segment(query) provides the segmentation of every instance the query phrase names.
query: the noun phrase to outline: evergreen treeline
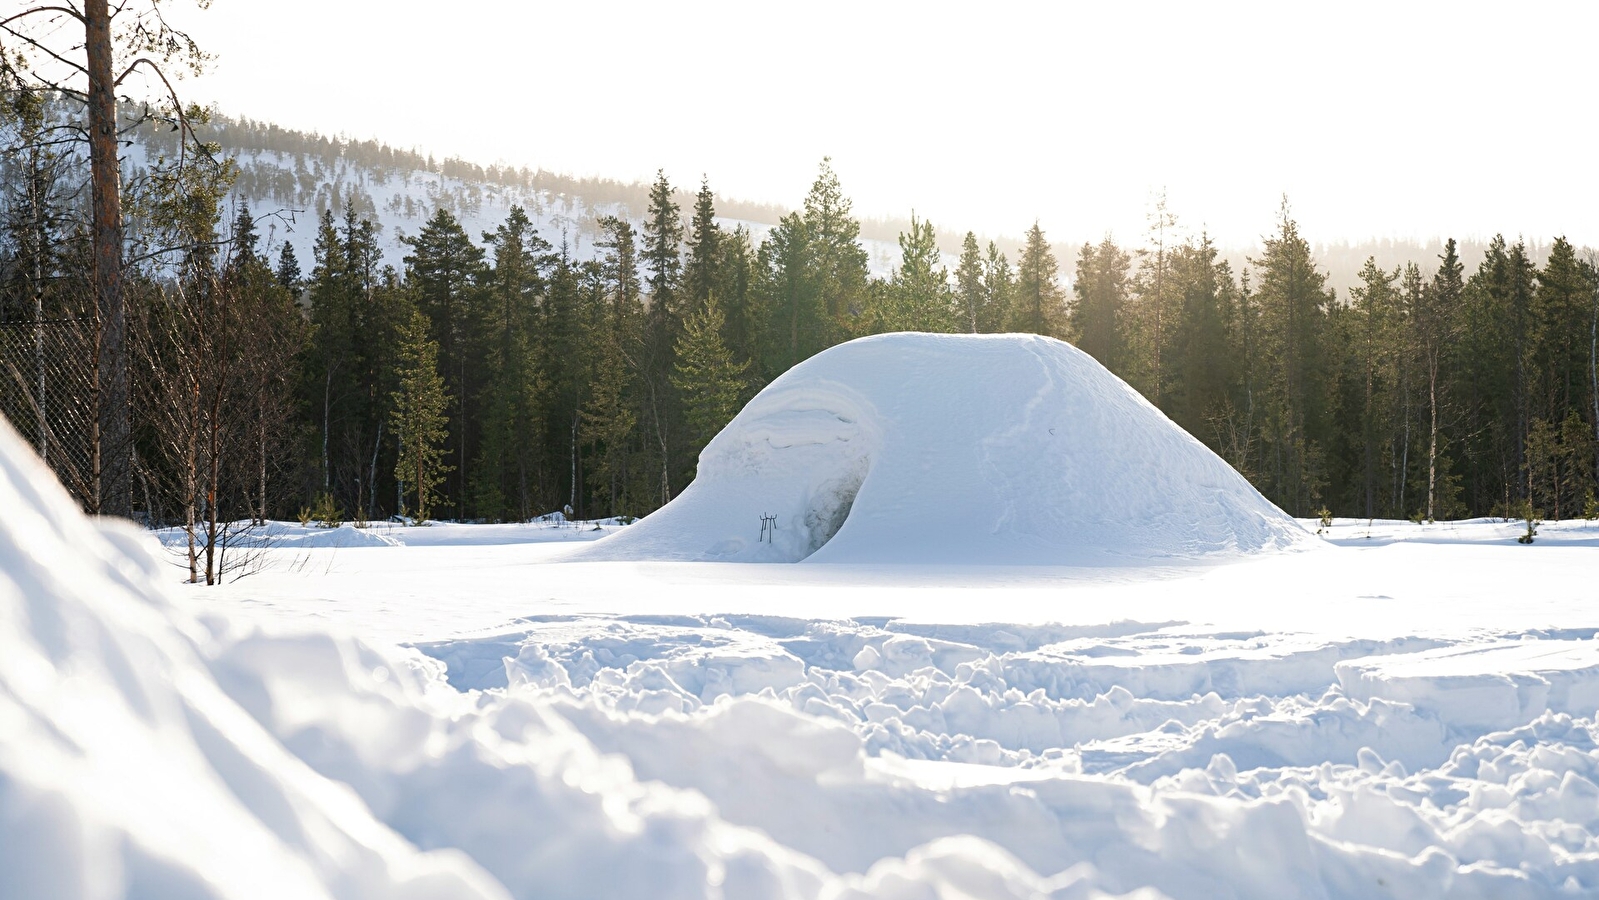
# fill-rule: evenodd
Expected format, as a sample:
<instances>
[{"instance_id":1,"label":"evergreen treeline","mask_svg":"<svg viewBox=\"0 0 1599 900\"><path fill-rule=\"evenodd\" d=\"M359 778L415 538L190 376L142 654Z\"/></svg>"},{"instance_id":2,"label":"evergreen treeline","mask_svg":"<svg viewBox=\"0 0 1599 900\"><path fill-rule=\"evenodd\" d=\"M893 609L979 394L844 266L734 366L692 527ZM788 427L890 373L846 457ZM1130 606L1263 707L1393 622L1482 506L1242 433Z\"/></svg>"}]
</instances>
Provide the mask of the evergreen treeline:
<instances>
[{"instance_id":1,"label":"evergreen treeline","mask_svg":"<svg viewBox=\"0 0 1599 900\"><path fill-rule=\"evenodd\" d=\"M1476 270L1467 272L1452 240L1438 257L1386 269L1370 258L1346 297L1337 297L1286 205L1260 251L1236 271L1207 237L1181 238L1162 204L1143 247L1088 242L1063 263L1035 222L1013 255L968 233L949 272L933 224L913 217L899 237L900 261L888 279L870 276L858 218L826 160L807 196L757 243L744 227L726 229L708 184L689 194L660 174L648 190L640 227L622 215L598 218L599 255L584 260L539 234L517 205L494 230L474 236L441 204L405 242L404 268L384 267L375 225L354 202L321 213L312 260L301 261L286 243L268 254L247 209L224 223L221 201L239 174L227 166L203 178L153 179L146 198L132 205L133 238L170 249L132 266L138 336L136 497L152 521L183 523L197 534L195 573L212 567L199 557L231 520L318 514L370 520L401 514L514 521L568 506L577 517L640 516L669 501L693 478L698 451L760 387L799 361L846 339L884 331L1033 332L1076 342L1250 478L1267 497L1294 514L1434 517L1525 512L1566 518L1593 508L1599 416L1599 297L1594 266L1562 238L1539 267L1523 244L1494 239ZM81 239L53 209L78 202L57 158L13 153L7 166L0 320L23 324L68 310ZM12 418L29 360L10 350ZM363 151L410 164L379 144Z\"/></svg>"}]
</instances>

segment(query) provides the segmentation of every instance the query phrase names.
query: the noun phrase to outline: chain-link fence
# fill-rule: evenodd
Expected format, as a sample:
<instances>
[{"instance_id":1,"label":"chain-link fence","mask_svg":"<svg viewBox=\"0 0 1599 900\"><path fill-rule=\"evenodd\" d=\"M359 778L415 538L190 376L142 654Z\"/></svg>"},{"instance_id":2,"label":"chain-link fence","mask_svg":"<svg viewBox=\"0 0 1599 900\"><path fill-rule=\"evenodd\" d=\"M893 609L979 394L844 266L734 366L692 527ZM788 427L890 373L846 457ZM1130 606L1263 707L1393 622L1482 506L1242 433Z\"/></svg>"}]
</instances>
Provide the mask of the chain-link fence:
<instances>
[{"instance_id":1,"label":"chain-link fence","mask_svg":"<svg viewBox=\"0 0 1599 900\"><path fill-rule=\"evenodd\" d=\"M38 322L0 322L0 410L81 503L86 501L93 488L92 481L96 423L95 324L91 318L47 320Z\"/></svg>"}]
</instances>

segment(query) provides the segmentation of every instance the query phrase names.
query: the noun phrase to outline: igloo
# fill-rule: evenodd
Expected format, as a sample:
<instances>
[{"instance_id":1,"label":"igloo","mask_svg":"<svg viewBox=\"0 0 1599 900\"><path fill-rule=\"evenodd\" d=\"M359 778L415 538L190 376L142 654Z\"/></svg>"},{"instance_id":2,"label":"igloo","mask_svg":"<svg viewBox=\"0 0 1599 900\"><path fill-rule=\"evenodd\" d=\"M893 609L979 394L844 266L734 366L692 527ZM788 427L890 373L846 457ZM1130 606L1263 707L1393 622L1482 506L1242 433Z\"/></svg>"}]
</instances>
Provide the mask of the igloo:
<instances>
[{"instance_id":1,"label":"igloo","mask_svg":"<svg viewBox=\"0 0 1599 900\"><path fill-rule=\"evenodd\" d=\"M1268 501L1231 467L1087 354L1062 341L1031 335L948 335L897 333L861 338L829 349L792 368L761 391L701 453L696 480L662 509L581 551L578 558L966 565L1120 565L1153 560L1197 559L1291 548L1316 541L1304 528Z\"/></svg>"}]
</instances>

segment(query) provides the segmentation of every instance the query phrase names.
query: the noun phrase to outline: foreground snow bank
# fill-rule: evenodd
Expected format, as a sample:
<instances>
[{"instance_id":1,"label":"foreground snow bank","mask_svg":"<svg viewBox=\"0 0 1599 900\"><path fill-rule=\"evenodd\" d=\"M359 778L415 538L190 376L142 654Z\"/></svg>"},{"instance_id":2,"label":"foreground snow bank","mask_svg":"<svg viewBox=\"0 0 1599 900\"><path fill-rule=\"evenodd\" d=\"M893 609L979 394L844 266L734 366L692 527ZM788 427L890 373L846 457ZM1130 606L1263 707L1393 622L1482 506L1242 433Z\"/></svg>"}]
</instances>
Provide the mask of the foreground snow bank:
<instances>
[{"instance_id":1,"label":"foreground snow bank","mask_svg":"<svg viewBox=\"0 0 1599 900\"><path fill-rule=\"evenodd\" d=\"M1078 630L1008 625L964 627L730 616L567 619L553 616L518 632L425 645L423 651L447 664L452 682L552 700L563 719L603 751L630 760L637 776L703 794L724 819L762 832L836 871L870 873L925 852L928 842L977 839L1002 848L1030 871L1073 873L1086 885L1113 892L1147 889L1172 898L1562 897L1599 895L1599 727L1591 704L1580 717L1538 708L1504 731L1447 702L1447 685L1408 702L1385 683L1357 698L1339 686L1345 662L1404 669L1438 649L1431 640L1326 642L1293 635L1186 634L1155 624ZM1586 658L1593 640L1586 637L1527 640L1543 652L1485 660L1505 672Z\"/></svg>"},{"instance_id":2,"label":"foreground snow bank","mask_svg":"<svg viewBox=\"0 0 1599 900\"><path fill-rule=\"evenodd\" d=\"M1235 471L1089 356L1064 342L1028 335L941 335L902 333L863 338L826 350L782 375L750 402L701 454L697 478L678 498L634 526L585 550L581 558L1001 564L1112 564L1133 560L1187 558L1288 547L1314 539L1265 499Z\"/></svg>"},{"instance_id":3,"label":"foreground snow bank","mask_svg":"<svg viewBox=\"0 0 1599 900\"><path fill-rule=\"evenodd\" d=\"M414 900L524 897L786 898L1103 896L1092 866L1042 878L1002 849L972 837L936 841L847 877L751 828L728 823L700 792L638 779L626 758L606 754L569 719L601 713L537 691L474 699L445 684L441 666L413 652L382 651L332 635L267 634L182 605L157 588L163 574L144 535L115 525L97 526L84 519L6 423L0 419L0 782L0 896L7 900L283 898ZM786 750L786 766L861 768L852 736L815 719L747 700L732 717L700 726L707 738L721 722L767 753ZM625 724L640 734L656 731L642 716Z\"/></svg>"},{"instance_id":4,"label":"foreground snow bank","mask_svg":"<svg viewBox=\"0 0 1599 900\"><path fill-rule=\"evenodd\" d=\"M140 534L120 526L96 527L79 514L50 474L0 419L0 802L0 895L10 900L135 897L490 898L506 895L482 869L459 852L422 853L377 821L349 789L315 773L285 748L223 691L209 671L204 649L211 636L196 620L176 610L154 587L161 571Z\"/></svg>"}]
</instances>

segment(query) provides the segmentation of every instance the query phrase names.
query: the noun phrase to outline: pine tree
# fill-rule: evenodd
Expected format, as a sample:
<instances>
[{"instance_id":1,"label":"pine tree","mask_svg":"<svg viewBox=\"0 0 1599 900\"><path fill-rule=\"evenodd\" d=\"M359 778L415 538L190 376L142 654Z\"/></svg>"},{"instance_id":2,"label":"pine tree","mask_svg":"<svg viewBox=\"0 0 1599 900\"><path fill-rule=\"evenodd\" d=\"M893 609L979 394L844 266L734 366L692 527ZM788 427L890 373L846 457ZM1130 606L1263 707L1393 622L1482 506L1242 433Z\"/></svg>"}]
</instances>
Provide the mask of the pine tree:
<instances>
[{"instance_id":1,"label":"pine tree","mask_svg":"<svg viewBox=\"0 0 1599 900\"><path fill-rule=\"evenodd\" d=\"M298 299L302 286L303 277L300 265L292 244L286 241L281 246L277 265L275 271L275 276L280 284Z\"/></svg>"},{"instance_id":2,"label":"pine tree","mask_svg":"<svg viewBox=\"0 0 1599 900\"><path fill-rule=\"evenodd\" d=\"M608 333L600 344L595 379L591 382L589 399L581 409L580 440L590 448L591 464L588 468L590 487L605 494L607 515L615 516L625 511L626 495L628 444L637 424L637 416L627 399L632 375L618 336Z\"/></svg>"},{"instance_id":3,"label":"pine tree","mask_svg":"<svg viewBox=\"0 0 1599 900\"><path fill-rule=\"evenodd\" d=\"M320 428L320 492L333 494L335 483L344 481L345 467L342 459L336 459L335 448L342 449L344 442L333 432L345 433L347 423L360 418L356 371L356 343L361 330L359 308L350 288L347 260L330 211L321 215L314 247L314 264L308 287L311 320L314 326L312 356L315 364L306 372L309 405L317 410Z\"/></svg>"},{"instance_id":4,"label":"pine tree","mask_svg":"<svg viewBox=\"0 0 1599 900\"><path fill-rule=\"evenodd\" d=\"M1147 247L1139 251L1140 262L1134 285L1137 300L1129 330L1132 335L1130 351L1136 360L1128 369L1137 371L1136 382L1147 398L1158 407L1164 408L1164 398L1170 374L1165 362L1173 336L1171 322L1178 306L1171 276L1172 254L1172 235L1177 219L1167 208L1165 194L1161 192L1148 216Z\"/></svg>"},{"instance_id":5,"label":"pine tree","mask_svg":"<svg viewBox=\"0 0 1599 900\"><path fill-rule=\"evenodd\" d=\"M1411 338L1409 342L1419 352L1422 374L1426 382L1428 415L1427 486L1424 515L1428 521L1433 521L1440 510L1439 477L1442 466L1442 408L1448 402L1448 381L1443 370L1446 356L1457 337L1464 289L1463 268L1456 251L1456 241L1452 238L1447 241L1437 272L1426 289L1414 292L1408 321Z\"/></svg>"},{"instance_id":6,"label":"pine tree","mask_svg":"<svg viewBox=\"0 0 1599 900\"><path fill-rule=\"evenodd\" d=\"M854 320L865 309L869 282L866 250L860 245L860 224L851 214L852 203L843 195L840 182L832 168L830 158L823 158L818 176L805 200L803 218L812 271L810 277L823 313L819 349L852 336L856 329Z\"/></svg>"},{"instance_id":7,"label":"pine tree","mask_svg":"<svg viewBox=\"0 0 1599 900\"><path fill-rule=\"evenodd\" d=\"M1009 260L991 240L987 246L984 262L983 279L984 302L978 324L979 331L985 333L995 333L1006 329L1010 320L1014 289L1014 279Z\"/></svg>"},{"instance_id":8,"label":"pine tree","mask_svg":"<svg viewBox=\"0 0 1599 900\"><path fill-rule=\"evenodd\" d=\"M725 320L714 293L685 323L684 332L678 343L673 381L684 397L685 419L696 454L738 412L746 387L747 361L737 360L721 338Z\"/></svg>"},{"instance_id":9,"label":"pine tree","mask_svg":"<svg viewBox=\"0 0 1599 900\"><path fill-rule=\"evenodd\" d=\"M809 229L800 214L792 213L783 217L762 243L758 255L757 271L767 333L761 360L763 371L770 377L774 377L827 346L825 314L813 261Z\"/></svg>"},{"instance_id":10,"label":"pine tree","mask_svg":"<svg viewBox=\"0 0 1599 900\"><path fill-rule=\"evenodd\" d=\"M649 329L653 340L659 340L668 346L675 338L680 322L679 294L682 286L682 254L683 231L679 209L673 199L673 190L663 171L658 171L656 180L650 189L648 210L643 225L643 259L650 272L647 283L650 297L649 314Z\"/></svg>"},{"instance_id":11,"label":"pine tree","mask_svg":"<svg viewBox=\"0 0 1599 900\"><path fill-rule=\"evenodd\" d=\"M1063 338L1068 335L1064 295L1058 283L1058 263L1037 221L1027 232L1025 244L1017 271L1011 315L1011 330Z\"/></svg>"},{"instance_id":12,"label":"pine tree","mask_svg":"<svg viewBox=\"0 0 1599 900\"><path fill-rule=\"evenodd\" d=\"M449 432L453 446L451 470L456 474L454 501L457 519L467 516L469 462L476 447L475 412L483 381L485 356L481 343L480 287L485 275L484 254L449 210L441 206L416 235L401 238L412 252L404 257L407 281L414 291L417 305L430 321L431 333L439 348L440 368L454 406L449 415Z\"/></svg>"},{"instance_id":13,"label":"pine tree","mask_svg":"<svg viewBox=\"0 0 1599 900\"><path fill-rule=\"evenodd\" d=\"M1508 511L1529 495L1526 444L1533 416L1531 373L1537 271L1522 242L1510 245L1498 235L1489 244L1483 260L1463 289L1462 348L1464 390L1467 395L1467 418L1463 430L1472 443L1467 452L1475 506L1495 503L1501 512Z\"/></svg>"},{"instance_id":14,"label":"pine tree","mask_svg":"<svg viewBox=\"0 0 1599 900\"><path fill-rule=\"evenodd\" d=\"M1267 497L1292 514L1305 515L1315 508L1324 480L1320 442L1327 397L1321 340L1332 295L1326 286L1327 275L1316 266L1309 244L1301 236L1284 197L1276 235L1265 239L1262 257L1250 260L1261 276L1255 299L1259 306L1259 347L1265 379L1262 389L1263 434L1269 469L1263 473Z\"/></svg>"},{"instance_id":15,"label":"pine tree","mask_svg":"<svg viewBox=\"0 0 1599 900\"><path fill-rule=\"evenodd\" d=\"M737 358L754 363L757 357L761 326L758 320L754 294L757 278L757 255L747 228L740 224L730 233L721 236L717 265L716 294L724 310L727 322L724 333L728 345Z\"/></svg>"},{"instance_id":16,"label":"pine tree","mask_svg":"<svg viewBox=\"0 0 1599 900\"><path fill-rule=\"evenodd\" d=\"M1346 349L1355 359L1359 392L1357 417L1362 514L1369 519L1376 516L1378 475L1379 444L1384 442L1388 425L1393 412L1390 397L1389 361L1399 325L1399 269L1389 273L1378 266L1374 257L1369 257L1358 275L1361 283L1350 290L1351 339Z\"/></svg>"},{"instance_id":17,"label":"pine tree","mask_svg":"<svg viewBox=\"0 0 1599 900\"><path fill-rule=\"evenodd\" d=\"M1562 236L1556 238L1544 267L1540 273L1533 299L1531 344L1534 357L1530 364L1537 383L1529 387L1535 394L1531 401L1545 419L1563 421L1568 411L1579 410L1587 405L1589 348L1588 322L1593 286L1571 243Z\"/></svg>"},{"instance_id":18,"label":"pine tree","mask_svg":"<svg viewBox=\"0 0 1599 900\"><path fill-rule=\"evenodd\" d=\"M641 497L658 497L657 491L636 492L633 481L655 469L638 455L640 412L647 407L647 385L640 376L645 336L645 313L642 300L635 232L628 220L607 216L599 221L606 238L597 245L607 252L597 273L603 305L595 310L601 318L590 323L589 340L594 347L595 358L588 398L581 412L580 439L590 450L589 487L606 495L608 515L634 510Z\"/></svg>"},{"instance_id":19,"label":"pine tree","mask_svg":"<svg viewBox=\"0 0 1599 900\"><path fill-rule=\"evenodd\" d=\"M902 254L901 262L882 294L882 302L872 324L874 331L893 331L947 332L954 328L953 303L947 272L942 265L934 228L930 222L918 220L913 212L909 232L901 233L898 239Z\"/></svg>"},{"instance_id":20,"label":"pine tree","mask_svg":"<svg viewBox=\"0 0 1599 900\"><path fill-rule=\"evenodd\" d=\"M483 237L493 252L494 263L485 280L482 326L487 347L487 370L481 414L482 435L474 474L477 510L494 518L526 519L533 514L539 460L533 451L542 441L540 410L545 379L537 355L538 305L545 286L542 271L550 250L520 206L512 206L503 224Z\"/></svg>"},{"instance_id":21,"label":"pine tree","mask_svg":"<svg viewBox=\"0 0 1599 900\"><path fill-rule=\"evenodd\" d=\"M702 180L702 185L696 197L688 241L690 252L684 276L689 301L696 305L703 304L719 287L723 234L715 219L714 197L706 180Z\"/></svg>"},{"instance_id":22,"label":"pine tree","mask_svg":"<svg viewBox=\"0 0 1599 900\"><path fill-rule=\"evenodd\" d=\"M968 231L964 238L955 276L961 329L971 333L980 333L979 322L985 309L984 268L980 250L974 232Z\"/></svg>"},{"instance_id":23,"label":"pine tree","mask_svg":"<svg viewBox=\"0 0 1599 900\"><path fill-rule=\"evenodd\" d=\"M1075 300L1069 312L1069 326L1077 341L1077 346L1112 371L1126 378L1124 331L1124 322L1127 280L1130 258L1107 236L1097 247L1086 242L1080 250L1073 289Z\"/></svg>"},{"instance_id":24,"label":"pine tree","mask_svg":"<svg viewBox=\"0 0 1599 900\"><path fill-rule=\"evenodd\" d=\"M414 493L417 501L412 514L417 523L424 523L430 515L435 491L452 468L444 464L448 399L438 367L438 345L430 336L430 324L426 316L418 310L413 312L399 334L396 365L399 387L392 395L391 423L400 447L394 472L397 479Z\"/></svg>"},{"instance_id":25,"label":"pine tree","mask_svg":"<svg viewBox=\"0 0 1599 900\"><path fill-rule=\"evenodd\" d=\"M675 345L682 330L682 253L683 231L680 214L667 178L661 170L650 192L650 202L644 225L644 257L651 273L648 280L650 295L641 369L645 421L653 437L653 450L658 456L657 505L663 505L671 499L672 491L679 402L672 388L671 378Z\"/></svg>"},{"instance_id":26,"label":"pine tree","mask_svg":"<svg viewBox=\"0 0 1599 900\"><path fill-rule=\"evenodd\" d=\"M1174 421L1219 452L1226 450L1229 427L1237 407L1233 395L1240 378L1238 328L1238 291L1228 263L1218 259L1218 249L1203 233L1197 243L1191 242L1178 247L1172 257L1171 274L1180 303L1167 368L1173 374L1172 388L1167 397L1168 410Z\"/></svg>"}]
</instances>

